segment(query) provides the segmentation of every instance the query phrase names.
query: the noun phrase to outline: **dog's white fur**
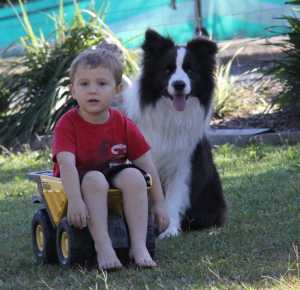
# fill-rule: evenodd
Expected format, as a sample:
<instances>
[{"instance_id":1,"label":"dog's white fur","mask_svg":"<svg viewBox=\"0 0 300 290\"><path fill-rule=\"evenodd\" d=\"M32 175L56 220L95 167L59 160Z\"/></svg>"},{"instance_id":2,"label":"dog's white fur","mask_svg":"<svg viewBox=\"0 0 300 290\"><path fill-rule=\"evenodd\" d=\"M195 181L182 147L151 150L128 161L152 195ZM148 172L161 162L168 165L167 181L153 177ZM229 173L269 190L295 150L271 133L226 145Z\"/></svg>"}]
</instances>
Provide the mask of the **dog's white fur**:
<instances>
[{"instance_id":1,"label":"dog's white fur","mask_svg":"<svg viewBox=\"0 0 300 290\"><path fill-rule=\"evenodd\" d=\"M171 77L168 84L168 91L170 95L174 95L175 93L174 86L173 88L172 83L179 80L184 82L186 86L185 87L183 93L183 94L187 95L190 94L191 90L191 83L189 78L185 71L183 70L182 66L185 54L186 54L186 49L182 47L177 50L176 66L176 70L172 76Z\"/></svg>"},{"instance_id":2,"label":"dog's white fur","mask_svg":"<svg viewBox=\"0 0 300 290\"><path fill-rule=\"evenodd\" d=\"M189 187L191 172L191 158L197 144L205 133L208 117L205 113L204 107L200 105L199 100L191 95L186 101L186 107L184 111L175 111L171 98L163 97L159 98L155 106L147 106L141 112L139 89L139 80L137 79L129 89L124 94L124 105L127 115L136 122L151 146L152 155L165 191L166 199L165 198L167 212L170 219L170 224L166 231L160 235L161 238L178 235L180 228L181 216L190 205L189 194ZM182 68L182 64L185 53L185 48L178 48L177 59L177 69L171 77L168 86L168 93L173 96L174 90L171 83L177 80L184 81L186 85L185 90L185 94L189 94L191 90L191 86L189 78Z\"/></svg>"}]
</instances>

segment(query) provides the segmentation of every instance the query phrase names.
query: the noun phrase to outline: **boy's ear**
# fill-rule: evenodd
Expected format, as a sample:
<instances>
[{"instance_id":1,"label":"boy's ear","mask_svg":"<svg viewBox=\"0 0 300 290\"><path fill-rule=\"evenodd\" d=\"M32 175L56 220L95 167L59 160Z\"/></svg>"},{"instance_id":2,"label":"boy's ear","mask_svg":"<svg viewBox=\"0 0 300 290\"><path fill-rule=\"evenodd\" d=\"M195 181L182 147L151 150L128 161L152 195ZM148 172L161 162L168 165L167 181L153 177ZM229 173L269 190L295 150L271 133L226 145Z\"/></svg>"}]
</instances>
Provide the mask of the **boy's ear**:
<instances>
[{"instance_id":1,"label":"boy's ear","mask_svg":"<svg viewBox=\"0 0 300 290\"><path fill-rule=\"evenodd\" d=\"M122 102L122 92L124 88L122 81L120 84L116 85L115 92L116 92L112 99L114 103L115 102L117 104L121 104Z\"/></svg>"},{"instance_id":2,"label":"boy's ear","mask_svg":"<svg viewBox=\"0 0 300 290\"><path fill-rule=\"evenodd\" d=\"M119 94L123 91L124 87L123 82L119 83L116 87L116 93Z\"/></svg>"}]
</instances>

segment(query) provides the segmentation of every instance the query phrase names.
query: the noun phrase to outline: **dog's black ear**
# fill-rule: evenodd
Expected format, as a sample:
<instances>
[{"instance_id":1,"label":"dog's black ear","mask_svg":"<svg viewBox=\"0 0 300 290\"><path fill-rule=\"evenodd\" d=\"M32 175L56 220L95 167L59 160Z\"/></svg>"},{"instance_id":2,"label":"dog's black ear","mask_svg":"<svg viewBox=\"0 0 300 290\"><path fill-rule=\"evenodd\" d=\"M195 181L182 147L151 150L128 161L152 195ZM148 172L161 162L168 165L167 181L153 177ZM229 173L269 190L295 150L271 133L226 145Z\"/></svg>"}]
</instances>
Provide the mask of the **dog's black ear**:
<instances>
[{"instance_id":1,"label":"dog's black ear","mask_svg":"<svg viewBox=\"0 0 300 290\"><path fill-rule=\"evenodd\" d=\"M203 37L200 37L196 38L187 43L187 48L191 50L191 51L195 51L195 53L207 54L208 55L215 56L218 50L217 45L214 41L208 39Z\"/></svg>"},{"instance_id":2,"label":"dog's black ear","mask_svg":"<svg viewBox=\"0 0 300 290\"><path fill-rule=\"evenodd\" d=\"M195 31L197 36L205 38L209 38L210 36L206 28L204 27L197 27Z\"/></svg>"},{"instance_id":3,"label":"dog's black ear","mask_svg":"<svg viewBox=\"0 0 300 290\"><path fill-rule=\"evenodd\" d=\"M174 42L169 38L164 37L155 31L151 29L147 29L145 33L145 38L144 42L142 46L142 49L146 52L157 53L161 53L163 49L164 50L168 49L175 46Z\"/></svg>"}]
</instances>

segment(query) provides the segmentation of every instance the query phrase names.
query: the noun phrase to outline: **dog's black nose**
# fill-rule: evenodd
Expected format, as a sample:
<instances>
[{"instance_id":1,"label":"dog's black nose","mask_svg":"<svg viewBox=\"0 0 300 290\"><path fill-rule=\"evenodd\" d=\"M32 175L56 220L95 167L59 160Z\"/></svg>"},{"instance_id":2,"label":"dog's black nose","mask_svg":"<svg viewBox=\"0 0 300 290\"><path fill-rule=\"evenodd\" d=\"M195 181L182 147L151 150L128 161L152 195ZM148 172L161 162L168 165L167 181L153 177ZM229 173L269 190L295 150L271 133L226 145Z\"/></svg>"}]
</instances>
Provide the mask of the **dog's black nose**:
<instances>
[{"instance_id":1,"label":"dog's black nose","mask_svg":"<svg viewBox=\"0 0 300 290\"><path fill-rule=\"evenodd\" d=\"M175 90L180 92L183 91L186 85L184 81L180 80L176 80L178 81L174 81L172 84L172 86L173 86Z\"/></svg>"}]
</instances>

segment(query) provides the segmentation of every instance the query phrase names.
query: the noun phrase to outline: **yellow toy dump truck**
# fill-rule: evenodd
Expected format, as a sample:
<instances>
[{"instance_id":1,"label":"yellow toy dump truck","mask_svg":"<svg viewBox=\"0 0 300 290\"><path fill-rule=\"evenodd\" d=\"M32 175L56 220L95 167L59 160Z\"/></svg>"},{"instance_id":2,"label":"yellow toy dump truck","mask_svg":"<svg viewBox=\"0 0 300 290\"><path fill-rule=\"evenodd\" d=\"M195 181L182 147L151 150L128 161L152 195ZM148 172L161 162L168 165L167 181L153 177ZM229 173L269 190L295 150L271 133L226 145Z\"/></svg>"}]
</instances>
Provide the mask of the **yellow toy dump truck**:
<instances>
[{"instance_id":1,"label":"yellow toy dump truck","mask_svg":"<svg viewBox=\"0 0 300 290\"><path fill-rule=\"evenodd\" d=\"M95 263L96 257L93 241L89 232L88 228L78 229L69 225L66 217L67 205L68 201L62 185L61 179L53 176L51 171L30 172L29 177L36 182L39 195L33 197L33 202L41 205L35 213L32 220L32 240L33 250L36 260L41 263L53 263L57 262L63 267L68 268L76 264L86 265ZM128 250L130 246L130 242L128 228L123 214L122 199L122 195L121 191L115 188L110 188L108 196L108 206L109 210L108 223L109 234L111 238L113 246L123 264L128 264ZM149 216L147 239L147 247L151 255L154 256L155 248L155 232L153 219ZM151 186L151 176L146 173L145 178L149 189Z\"/></svg>"}]
</instances>

